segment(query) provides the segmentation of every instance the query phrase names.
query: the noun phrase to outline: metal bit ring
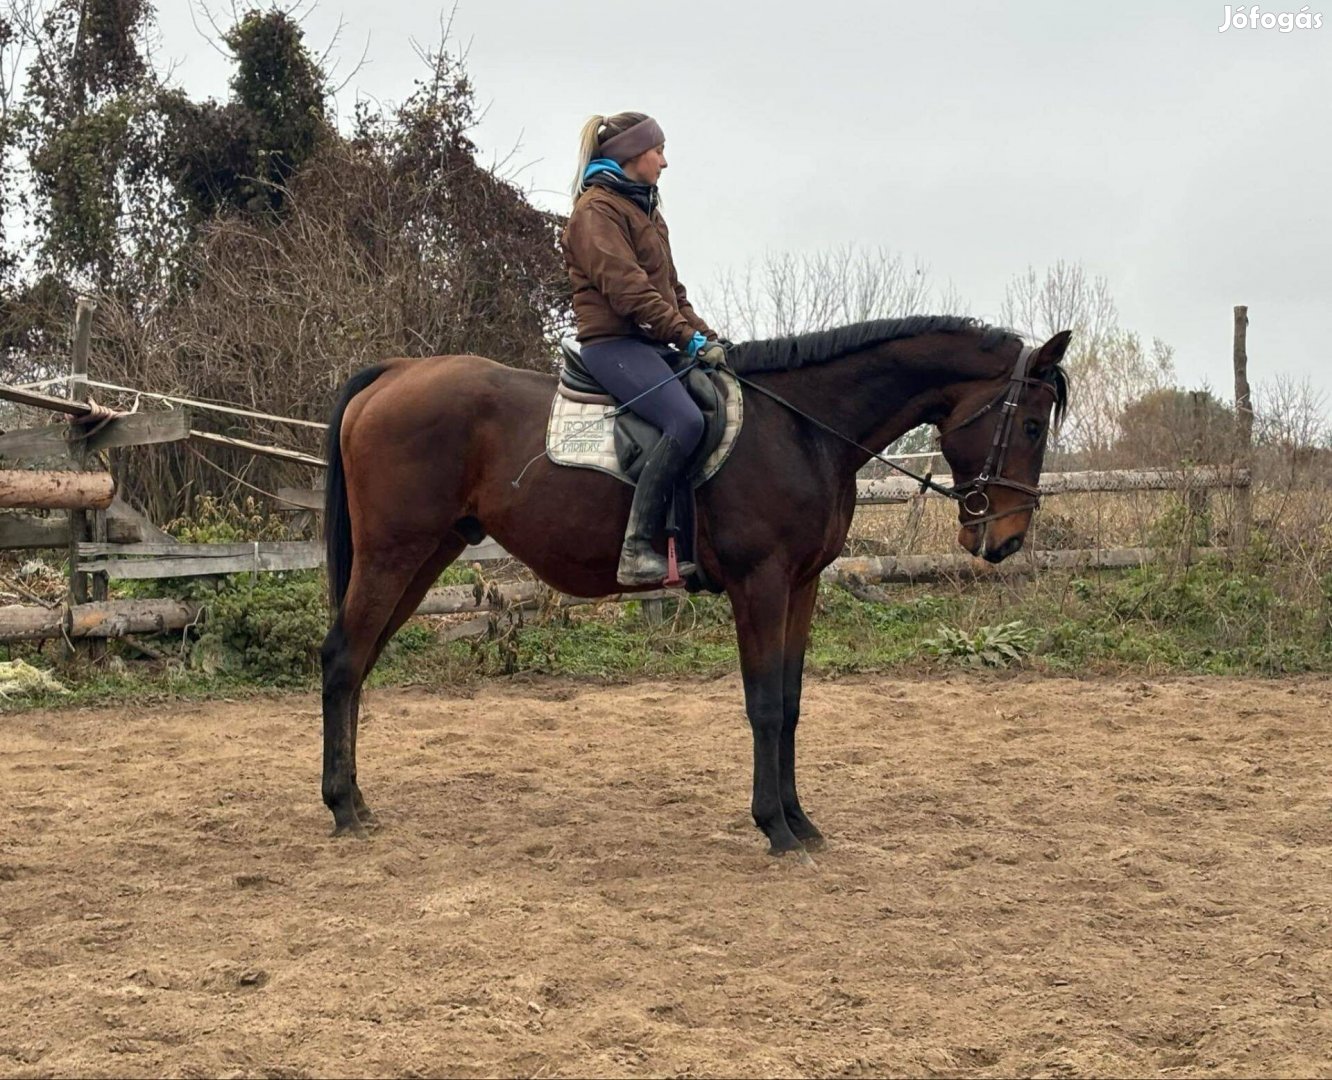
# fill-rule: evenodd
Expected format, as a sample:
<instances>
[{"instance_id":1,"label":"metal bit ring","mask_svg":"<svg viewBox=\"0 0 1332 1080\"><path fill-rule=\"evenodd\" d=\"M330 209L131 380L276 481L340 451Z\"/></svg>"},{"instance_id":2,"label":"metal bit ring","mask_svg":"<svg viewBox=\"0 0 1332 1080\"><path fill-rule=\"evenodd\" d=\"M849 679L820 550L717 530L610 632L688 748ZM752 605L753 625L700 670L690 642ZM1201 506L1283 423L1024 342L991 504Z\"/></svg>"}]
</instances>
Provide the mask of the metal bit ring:
<instances>
[{"instance_id":1,"label":"metal bit ring","mask_svg":"<svg viewBox=\"0 0 1332 1080\"><path fill-rule=\"evenodd\" d=\"M973 489L966 494L962 501L962 506L965 511L975 517L981 517L990 510L990 501L987 493L979 489ZM979 508L975 507L971 504L975 499L979 499Z\"/></svg>"}]
</instances>

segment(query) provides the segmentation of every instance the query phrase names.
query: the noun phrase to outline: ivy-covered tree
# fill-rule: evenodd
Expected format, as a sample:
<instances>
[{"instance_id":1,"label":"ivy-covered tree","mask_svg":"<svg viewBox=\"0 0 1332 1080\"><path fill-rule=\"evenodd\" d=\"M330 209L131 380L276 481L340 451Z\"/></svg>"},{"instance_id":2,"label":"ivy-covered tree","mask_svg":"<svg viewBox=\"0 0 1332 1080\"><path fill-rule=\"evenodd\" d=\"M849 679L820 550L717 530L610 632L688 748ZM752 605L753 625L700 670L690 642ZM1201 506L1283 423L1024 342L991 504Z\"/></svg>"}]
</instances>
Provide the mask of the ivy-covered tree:
<instances>
[{"instance_id":1,"label":"ivy-covered tree","mask_svg":"<svg viewBox=\"0 0 1332 1080\"><path fill-rule=\"evenodd\" d=\"M326 112L328 93L325 74L306 46L300 25L287 12L251 10L222 39L235 58L236 71L230 82L230 101L193 103L179 90L162 95L173 181L197 221L232 209L246 212L281 211L286 201L286 185L298 169L335 135Z\"/></svg>"},{"instance_id":2,"label":"ivy-covered tree","mask_svg":"<svg viewBox=\"0 0 1332 1080\"><path fill-rule=\"evenodd\" d=\"M519 187L478 163L470 134L476 119L472 87L459 60L440 47L413 95L399 107L374 114L363 108L344 135L329 115L327 78L291 16L274 6L243 13L221 37L236 61L226 100L197 102L153 73L145 44L152 29L150 0L20 0L43 10L33 37L39 47L22 92L24 152L32 207L23 228L37 256L26 259L0 301L0 380L49 375L50 358L65 352L75 290L91 289L99 298L90 365L100 378L123 385L245 405L275 415L321 420L344 378L362 366L392 356L476 352L512 365L550 371L553 333L569 323L569 286L557 242L562 220L533 206ZM224 492L236 477L264 489L313 479L295 467L225 450L201 456L175 444L136 449L121 477L121 491L160 521L188 511L193 496ZM308 428L264 427L198 410L193 423L317 453L318 433Z\"/></svg>"},{"instance_id":3,"label":"ivy-covered tree","mask_svg":"<svg viewBox=\"0 0 1332 1080\"><path fill-rule=\"evenodd\" d=\"M151 0L56 0L33 29L33 53L17 121L34 192L30 222L37 235L41 269L103 287L116 283L137 223L146 223L152 176L158 164L151 112L155 81L144 54L154 18Z\"/></svg>"}]
</instances>

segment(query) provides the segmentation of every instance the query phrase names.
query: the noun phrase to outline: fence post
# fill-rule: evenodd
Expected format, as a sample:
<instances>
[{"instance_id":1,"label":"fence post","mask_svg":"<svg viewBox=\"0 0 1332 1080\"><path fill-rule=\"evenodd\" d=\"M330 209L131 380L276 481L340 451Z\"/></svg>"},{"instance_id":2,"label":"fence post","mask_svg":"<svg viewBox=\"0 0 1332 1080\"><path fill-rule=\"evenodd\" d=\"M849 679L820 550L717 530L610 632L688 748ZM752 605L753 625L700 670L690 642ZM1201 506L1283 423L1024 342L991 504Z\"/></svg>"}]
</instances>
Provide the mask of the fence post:
<instances>
[{"instance_id":1,"label":"fence post","mask_svg":"<svg viewBox=\"0 0 1332 1080\"><path fill-rule=\"evenodd\" d=\"M96 308L95 300L81 296L77 301L70 377L66 393L70 400L86 400L92 317ZM78 544L88 538L90 523L105 536L105 512L94 510L92 518L86 510L69 510L68 517L70 538L69 545L69 578L68 601L71 606L89 601L88 577L79 570ZM74 470L82 471L86 468L87 456L86 440L79 439L72 445L71 454ZM105 599L107 586L106 575L98 575L93 588ZM94 659L105 655L105 642L100 642L89 648ZM67 638L64 651L67 659L73 655L73 646Z\"/></svg>"},{"instance_id":2,"label":"fence post","mask_svg":"<svg viewBox=\"0 0 1332 1080\"><path fill-rule=\"evenodd\" d=\"M1252 433L1254 416L1247 372L1246 338L1248 321L1247 305L1236 305L1234 309L1234 334L1233 353L1236 429L1235 466L1252 471ZM1234 488L1234 521L1231 547L1242 552L1247 548L1252 528L1252 477L1249 485Z\"/></svg>"},{"instance_id":3,"label":"fence post","mask_svg":"<svg viewBox=\"0 0 1332 1080\"><path fill-rule=\"evenodd\" d=\"M1208 488L1196 481L1196 477L1192 476L1186 483L1187 519L1185 545L1185 562L1191 561L1195 539L1200 539L1204 543L1210 543L1210 529L1207 530ZM1203 466L1207 456L1206 419L1206 393L1202 391L1191 391L1191 417L1192 433L1191 462L1195 470Z\"/></svg>"}]
</instances>

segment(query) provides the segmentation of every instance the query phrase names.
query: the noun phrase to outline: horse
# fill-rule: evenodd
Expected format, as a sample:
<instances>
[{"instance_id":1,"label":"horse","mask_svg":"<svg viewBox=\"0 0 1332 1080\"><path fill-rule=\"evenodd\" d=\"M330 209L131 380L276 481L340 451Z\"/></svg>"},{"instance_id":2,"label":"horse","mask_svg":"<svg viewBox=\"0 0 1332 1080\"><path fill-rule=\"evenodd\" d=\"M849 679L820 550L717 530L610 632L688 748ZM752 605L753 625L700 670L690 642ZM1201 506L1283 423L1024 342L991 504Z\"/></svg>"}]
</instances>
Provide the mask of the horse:
<instances>
[{"instance_id":1,"label":"horse","mask_svg":"<svg viewBox=\"0 0 1332 1080\"><path fill-rule=\"evenodd\" d=\"M920 425L936 425L958 504L960 546L996 564L1020 548L1040 498L1039 477L1048 438L1067 408L1069 382L1061 364L1071 333L1063 330L1033 349L1012 332L965 317L944 315L870 321L803 335L733 344L726 364L744 385L744 423L725 466L697 489L695 560L730 599L737 636L745 706L753 737L752 816L774 855L809 852L824 842L797 795L796 751L804 662L821 571L842 553L856 504L856 474L879 449ZM469 546L491 536L554 590L585 598L623 592L615 573L633 489L597 471L554 464L543 455L555 377L474 355L389 359L351 376L334 407L328 431L325 529L332 623L321 649L323 728L322 796L334 819L334 835L362 835L374 819L358 784L356 745L361 687L385 645L411 615L441 572Z\"/></svg>"}]
</instances>

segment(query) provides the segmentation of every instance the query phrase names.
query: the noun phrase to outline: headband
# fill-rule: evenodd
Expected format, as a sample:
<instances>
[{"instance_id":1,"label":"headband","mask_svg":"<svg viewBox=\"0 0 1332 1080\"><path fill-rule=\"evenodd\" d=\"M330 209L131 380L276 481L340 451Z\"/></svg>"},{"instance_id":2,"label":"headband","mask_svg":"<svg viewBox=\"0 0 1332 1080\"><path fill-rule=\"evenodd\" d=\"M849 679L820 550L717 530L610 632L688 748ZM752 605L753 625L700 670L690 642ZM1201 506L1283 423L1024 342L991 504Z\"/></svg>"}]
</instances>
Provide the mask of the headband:
<instances>
[{"instance_id":1,"label":"headband","mask_svg":"<svg viewBox=\"0 0 1332 1080\"><path fill-rule=\"evenodd\" d=\"M602 142L599 149L600 156L610 158L621 164L656 146L665 142L665 136L656 120L648 117L624 131Z\"/></svg>"}]
</instances>

